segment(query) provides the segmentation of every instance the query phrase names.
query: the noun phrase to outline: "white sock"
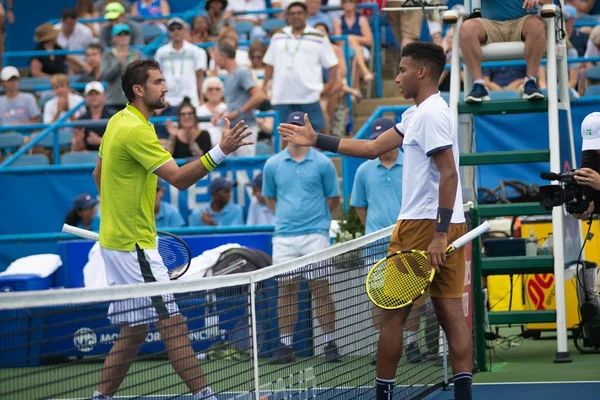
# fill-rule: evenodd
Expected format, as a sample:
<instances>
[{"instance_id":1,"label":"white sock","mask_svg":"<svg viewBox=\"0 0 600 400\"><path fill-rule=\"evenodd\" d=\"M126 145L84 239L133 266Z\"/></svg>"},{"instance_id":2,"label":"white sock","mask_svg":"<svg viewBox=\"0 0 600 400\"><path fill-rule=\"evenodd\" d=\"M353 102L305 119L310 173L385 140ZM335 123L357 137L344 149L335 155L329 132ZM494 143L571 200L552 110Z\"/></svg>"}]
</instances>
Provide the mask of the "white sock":
<instances>
[{"instance_id":1,"label":"white sock","mask_svg":"<svg viewBox=\"0 0 600 400\"><path fill-rule=\"evenodd\" d=\"M325 342L328 343L329 343L334 340L333 338L333 334L325 334Z\"/></svg>"},{"instance_id":2,"label":"white sock","mask_svg":"<svg viewBox=\"0 0 600 400\"><path fill-rule=\"evenodd\" d=\"M536 77L526 76L524 82L524 83L528 83L526 82L533 80L531 81L537 82L537 81Z\"/></svg>"},{"instance_id":3,"label":"white sock","mask_svg":"<svg viewBox=\"0 0 600 400\"><path fill-rule=\"evenodd\" d=\"M480 84L485 86L485 81L482 79L476 79L478 80L474 80L473 83L474 84Z\"/></svg>"},{"instance_id":4,"label":"white sock","mask_svg":"<svg viewBox=\"0 0 600 400\"><path fill-rule=\"evenodd\" d=\"M98 391L95 391L93 395L92 400L112 400L112 397L111 397L104 395Z\"/></svg>"},{"instance_id":5,"label":"white sock","mask_svg":"<svg viewBox=\"0 0 600 400\"><path fill-rule=\"evenodd\" d=\"M214 395L209 385L202 390L194 395L192 397L196 400L216 400L216 398Z\"/></svg>"},{"instance_id":6,"label":"white sock","mask_svg":"<svg viewBox=\"0 0 600 400\"><path fill-rule=\"evenodd\" d=\"M281 335L280 338L282 343L286 346L291 346L292 344L292 339L293 335Z\"/></svg>"},{"instance_id":7,"label":"white sock","mask_svg":"<svg viewBox=\"0 0 600 400\"><path fill-rule=\"evenodd\" d=\"M406 345L409 345L416 341L416 332L412 331L405 331L406 333Z\"/></svg>"}]
</instances>

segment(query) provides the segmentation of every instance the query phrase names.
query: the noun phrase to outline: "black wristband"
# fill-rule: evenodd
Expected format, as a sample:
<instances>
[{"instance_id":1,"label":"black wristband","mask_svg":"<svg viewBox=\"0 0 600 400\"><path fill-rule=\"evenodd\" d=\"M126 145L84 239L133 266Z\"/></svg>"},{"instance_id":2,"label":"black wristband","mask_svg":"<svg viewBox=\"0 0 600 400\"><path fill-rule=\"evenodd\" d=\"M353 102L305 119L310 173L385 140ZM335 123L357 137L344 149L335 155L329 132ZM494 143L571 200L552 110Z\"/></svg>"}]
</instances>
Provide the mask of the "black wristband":
<instances>
[{"instance_id":1,"label":"black wristband","mask_svg":"<svg viewBox=\"0 0 600 400\"><path fill-rule=\"evenodd\" d=\"M330 135L318 134L315 146L320 149L331 152L337 153L339 146L340 142L340 138Z\"/></svg>"},{"instance_id":2,"label":"black wristband","mask_svg":"<svg viewBox=\"0 0 600 400\"><path fill-rule=\"evenodd\" d=\"M438 207L437 218L435 228L435 232L442 232L447 233L450 225L451 219L453 214L453 210L445 208Z\"/></svg>"}]
</instances>

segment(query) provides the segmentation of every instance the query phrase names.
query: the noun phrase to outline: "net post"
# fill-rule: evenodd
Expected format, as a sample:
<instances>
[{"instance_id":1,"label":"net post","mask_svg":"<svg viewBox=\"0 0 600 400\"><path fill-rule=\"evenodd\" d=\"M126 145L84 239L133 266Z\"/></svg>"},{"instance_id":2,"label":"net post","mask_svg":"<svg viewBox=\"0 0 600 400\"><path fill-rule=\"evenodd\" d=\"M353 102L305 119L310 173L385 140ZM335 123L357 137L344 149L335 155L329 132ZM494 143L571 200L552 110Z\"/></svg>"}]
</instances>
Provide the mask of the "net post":
<instances>
[{"instance_id":1,"label":"net post","mask_svg":"<svg viewBox=\"0 0 600 400\"><path fill-rule=\"evenodd\" d=\"M250 301L251 315L252 345L253 367L254 378L255 394L255 400L260 400L260 379L258 357L258 333L256 328L257 324L256 317L256 299L255 295L256 289L256 284L255 279L252 274L250 277Z\"/></svg>"},{"instance_id":2,"label":"net post","mask_svg":"<svg viewBox=\"0 0 600 400\"><path fill-rule=\"evenodd\" d=\"M483 295L481 261L481 235L473 240L472 247L472 272L473 282L472 280L474 298L475 320L474 328L475 328L477 366L480 371L487 371L485 355L486 346L484 320L485 306ZM480 222L478 208L476 205L472 209L472 225L477 226Z\"/></svg>"}]
</instances>

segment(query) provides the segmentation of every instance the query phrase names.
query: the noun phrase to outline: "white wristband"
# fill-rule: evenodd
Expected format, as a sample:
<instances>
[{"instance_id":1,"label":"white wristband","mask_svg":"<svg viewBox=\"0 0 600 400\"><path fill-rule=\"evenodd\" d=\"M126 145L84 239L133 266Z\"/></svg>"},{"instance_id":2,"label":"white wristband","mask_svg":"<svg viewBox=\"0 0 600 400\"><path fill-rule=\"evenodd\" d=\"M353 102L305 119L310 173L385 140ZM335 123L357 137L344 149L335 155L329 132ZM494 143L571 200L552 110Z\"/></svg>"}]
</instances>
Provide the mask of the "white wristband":
<instances>
[{"instance_id":1,"label":"white wristband","mask_svg":"<svg viewBox=\"0 0 600 400\"><path fill-rule=\"evenodd\" d=\"M212 159L217 166L219 164L227 157L221 149L219 144L218 144L208 152L208 154Z\"/></svg>"}]
</instances>

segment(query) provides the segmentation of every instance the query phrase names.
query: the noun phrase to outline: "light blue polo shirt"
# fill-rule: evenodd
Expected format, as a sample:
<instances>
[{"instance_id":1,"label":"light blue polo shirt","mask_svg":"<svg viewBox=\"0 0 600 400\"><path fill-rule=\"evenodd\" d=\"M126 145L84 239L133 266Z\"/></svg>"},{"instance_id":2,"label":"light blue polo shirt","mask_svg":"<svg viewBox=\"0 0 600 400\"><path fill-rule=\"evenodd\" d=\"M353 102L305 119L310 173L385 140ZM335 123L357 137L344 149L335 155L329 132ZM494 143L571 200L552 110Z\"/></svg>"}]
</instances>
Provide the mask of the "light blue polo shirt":
<instances>
[{"instance_id":1,"label":"light blue polo shirt","mask_svg":"<svg viewBox=\"0 0 600 400\"><path fill-rule=\"evenodd\" d=\"M261 204L256 198L257 197L252 197L248 212L246 224L249 226L264 225L275 225L275 216L271 209L265 204Z\"/></svg>"},{"instance_id":2,"label":"light blue polo shirt","mask_svg":"<svg viewBox=\"0 0 600 400\"><path fill-rule=\"evenodd\" d=\"M90 225L90 231L97 232L99 232L100 228L100 216L97 214L96 214L93 219ZM88 229L81 223L79 223L78 226L79 228L84 229Z\"/></svg>"},{"instance_id":3,"label":"light blue polo shirt","mask_svg":"<svg viewBox=\"0 0 600 400\"><path fill-rule=\"evenodd\" d=\"M233 203L229 203L217 214L209 205L201 209L196 209L191 212L189 218L189 226L207 226L201 220L202 213L206 210L210 213L213 219L217 224L219 226L244 225L243 210L241 206Z\"/></svg>"},{"instance_id":4,"label":"light blue polo shirt","mask_svg":"<svg viewBox=\"0 0 600 400\"><path fill-rule=\"evenodd\" d=\"M356 173L351 196L350 205L356 207L367 208L365 233L371 233L389 226L395 224L397 220L401 209L402 197L403 154L399 151L395 162L389 170L381 162L379 158L373 160L369 160L360 165Z\"/></svg>"},{"instance_id":5,"label":"light blue polo shirt","mask_svg":"<svg viewBox=\"0 0 600 400\"><path fill-rule=\"evenodd\" d=\"M170 203L161 200L160 205L159 213L155 217L156 228L172 228L183 227L185 224L185 222L179 211L177 207Z\"/></svg>"},{"instance_id":6,"label":"light blue polo shirt","mask_svg":"<svg viewBox=\"0 0 600 400\"><path fill-rule=\"evenodd\" d=\"M328 235L331 222L331 215L327 203L327 198L339 197L340 191L338 177L333 162L326 156L310 147L306 156L300 163L293 160L287 148L268 159L264 166L262 191L263 197L276 198L275 218L276 220L274 236L298 236L316 233Z\"/></svg>"},{"instance_id":7,"label":"light blue polo shirt","mask_svg":"<svg viewBox=\"0 0 600 400\"><path fill-rule=\"evenodd\" d=\"M523 0L481 0L481 16L484 18L499 21L504 21L521 18L522 17L531 14L537 14L539 10L535 8L530 12L523 8Z\"/></svg>"}]
</instances>

